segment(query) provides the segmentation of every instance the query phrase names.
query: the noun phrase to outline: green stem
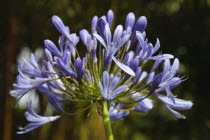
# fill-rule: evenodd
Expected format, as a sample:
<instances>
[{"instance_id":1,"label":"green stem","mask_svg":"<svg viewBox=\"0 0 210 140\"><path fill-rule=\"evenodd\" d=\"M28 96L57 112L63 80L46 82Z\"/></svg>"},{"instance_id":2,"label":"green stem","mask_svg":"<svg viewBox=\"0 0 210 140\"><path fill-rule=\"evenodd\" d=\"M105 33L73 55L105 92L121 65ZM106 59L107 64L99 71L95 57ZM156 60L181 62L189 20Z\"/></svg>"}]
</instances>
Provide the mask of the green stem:
<instances>
[{"instance_id":1,"label":"green stem","mask_svg":"<svg viewBox=\"0 0 210 140\"><path fill-rule=\"evenodd\" d=\"M114 140L112 132L111 123L108 111L108 106L107 101L103 101L102 106L103 118L104 126L106 134L107 140Z\"/></svg>"}]
</instances>

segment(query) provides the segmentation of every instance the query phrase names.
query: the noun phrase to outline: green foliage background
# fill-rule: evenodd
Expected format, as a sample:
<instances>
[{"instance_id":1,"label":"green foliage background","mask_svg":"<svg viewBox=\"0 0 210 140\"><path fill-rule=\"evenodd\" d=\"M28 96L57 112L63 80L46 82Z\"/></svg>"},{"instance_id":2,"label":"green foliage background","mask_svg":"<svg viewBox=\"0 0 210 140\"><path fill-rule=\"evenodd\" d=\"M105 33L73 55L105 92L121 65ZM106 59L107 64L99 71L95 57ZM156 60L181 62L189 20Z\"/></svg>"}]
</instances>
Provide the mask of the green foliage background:
<instances>
[{"instance_id":1,"label":"green foliage background","mask_svg":"<svg viewBox=\"0 0 210 140\"><path fill-rule=\"evenodd\" d=\"M178 97L194 101L194 105L192 109L183 113L187 116L187 120L174 120L161 104L157 103L154 109L147 114L133 113L123 121L119 122L113 123L115 138L121 140L210 140L210 88L209 84L210 74L210 61L209 57L210 49L210 0L114 0L106 0L102 1L92 0L62 0L58 1L54 0L8 0L6 1L1 1L0 8L0 105L0 139L7 140L13 139L17 140L22 139L56 140L69 139L75 140L79 139L84 140L88 139L95 140L99 139L101 140L105 139L104 131L100 116L98 116L93 113L87 118L88 112L70 117L65 117L51 124L48 124L43 127L25 135L16 135L17 127L27 123L24 117L24 110L19 108L15 108L15 100L8 95L17 74L16 67L17 61L17 57L22 47L27 46L33 51L38 47L43 47L43 40L48 38L56 42L59 34L54 28L51 22L51 16L56 15L60 16L64 23L69 26L72 32L77 32L84 27L90 29L91 20L94 15L102 16L111 8L115 14L114 24L124 24L125 18L128 12L134 12L137 18L142 15L146 16L148 20L147 35L150 41L154 42L157 37L161 40L161 51L173 54L181 60L182 64L180 75L188 75L188 80L183 83L179 88L173 91ZM44 114L47 103L46 99L39 95L40 103L40 114ZM84 50L83 46L78 46L80 53Z\"/></svg>"}]
</instances>

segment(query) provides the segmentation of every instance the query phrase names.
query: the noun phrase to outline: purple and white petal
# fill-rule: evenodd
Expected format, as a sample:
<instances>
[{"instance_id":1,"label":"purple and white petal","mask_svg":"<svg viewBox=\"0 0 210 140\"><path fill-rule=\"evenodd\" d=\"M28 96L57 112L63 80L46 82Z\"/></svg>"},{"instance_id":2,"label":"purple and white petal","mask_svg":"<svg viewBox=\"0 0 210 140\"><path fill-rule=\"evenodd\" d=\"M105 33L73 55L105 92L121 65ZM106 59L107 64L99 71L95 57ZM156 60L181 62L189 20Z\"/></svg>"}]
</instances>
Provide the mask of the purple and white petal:
<instances>
[{"instance_id":1,"label":"purple and white petal","mask_svg":"<svg viewBox=\"0 0 210 140\"><path fill-rule=\"evenodd\" d=\"M98 20L98 17L96 16L94 16L92 20L91 29L92 33L96 33L96 29Z\"/></svg>"},{"instance_id":2,"label":"purple and white petal","mask_svg":"<svg viewBox=\"0 0 210 140\"><path fill-rule=\"evenodd\" d=\"M97 39L106 49L107 50L108 50L107 46L104 40L101 36L96 33L94 33L93 35L96 39L97 37Z\"/></svg>"},{"instance_id":3,"label":"purple and white petal","mask_svg":"<svg viewBox=\"0 0 210 140\"><path fill-rule=\"evenodd\" d=\"M106 19L109 24L109 27L111 27L114 16L114 14L112 10L109 10L107 13Z\"/></svg>"},{"instance_id":4,"label":"purple and white petal","mask_svg":"<svg viewBox=\"0 0 210 140\"><path fill-rule=\"evenodd\" d=\"M122 35L123 29L122 25L118 25L114 32L113 41L114 43L119 41Z\"/></svg>"},{"instance_id":5,"label":"purple and white petal","mask_svg":"<svg viewBox=\"0 0 210 140\"><path fill-rule=\"evenodd\" d=\"M147 99L143 99L145 97L140 95L142 94L134 94L134 96L137 95L142 97L139 97L133 99L137 101L140 100L142 101L140 101L138 102L138 106L136 107L135 108L136 111L143 112L147 112L153 108L153 104L151 99L145 98ZM143 100L141 100L142 98Z\"/></svg>"},{"instance_id":6,"label":"purple and white petal","mask_svg":"<svg viewBox=\"0 0 210 140\"><path fill-rule=\"evenodd\" d=\"M177 98L173 98L175 99L175 105L168 97L158 93L154 94L156 95L159 100L160 100L165 104L172 108L179 110L189 110L192 106L193 105L192 101L189 101Z\"/></svg>"},{"instance_id":7,"label":"purple and white petal","mask_svg":"<svg viewBox=\"0 0 210 140\"><path fill-rule=\"evenodd\" d=\"M25 112L25 116L26 118L30 123L24 127L23 128L19 128L20 130L20 131L16 133L18 134L24 134L29 132L47 123L52 122L60 118L60 116L54 116L44 117L37 114L33 109L31 105L31 103L30 101L27 105L27 111Z\"/></svg>"},{"instance_id":8,"label":"purple and white petal","mask_svg":"<svg viewBox=\"0 0 210 140\"><path fill-rule=\"evenodd\" d=\"M112 82L111 81L108 91L110 92L111 90L112 92L115 87L116 87L120 80L121 76L120 72L119 74L117 74L113 77Z\"/></svg>"},{"instance_id":9,"label":"purple and white petal","mask_svg":"<svg viewBox=\"0 0 210 140\"><path fill-rule=\"evenodd\" d=\"M121 93L125 90L126 90L128 86L126 85L122 85L120 86L111 93L109 94L108 99L109 100L110 100L114 99L117 95Z\"/></svg>"},{"instance_id":10,"label":"purple and white petal","mask_svg":"<svg viewBox=\"0 0 210 140\"><path fill-rule=\"evenodd\" d=\"M135 74L133 70L129 67L120 62L113 56L112 58L114 61L123 71L132 76L135 76Z\"/></svg>"},{"instance_id":11,"label":"purple and white petal","mask_svg":"<svg viewBox=\"0 0 210 140\"><path fill-rule=\"evenodd\" d=\"M109 111L109 116L112 121L116 121L123 120L125 116L126 117L128 114L129 116L129 111L120 111L120 110L123 106L123 104L119 104L115 105L117 104L113 102L110 103L113 105L110 106ZM117 107L114 107L115 106Z\"/></svg>"},{"instance_id":12,"label":"purple and white petal","mask_svg":"<svg viewBox=\"0 0 210 140\"><path fill-rule=\"evenodd\" d=\"M54 43L50 40L45 40L44 43L48 50L55 55L59 56L60 57L61 57L61 53L60 52Z\"/></svg>"},{"instance_id":13,"label":"purple and white petal","mask_svg":"<svg viewBox=\"0 0 210 140\"><path fill-rule=\"evenodd\" d=\"M132 31L135 21L135 17L134 13L131 12L127 15L125 25L127 31Z\"/></svg>"},{"instance_id":14,"label":"purple and white petal","mask_svg":"<svg viewBox=\"0 0 210 140\"><path fill-rule=\"evenodd\" d=\"M117 46L118 49L124 45L130 38L131 34L129 33L123 37L119 42Z\"/></svg>"},{"instance_id":15,"label":"purple and white petal","mask_svg":"<svg viewBox=\"0 0 210 140\"><path fill-rule=\"evenodd\" d=\"M108 92L107 94L109 85L110 80L109 73L106 71L104 71L103 74L103 88L106 98L108 97Z\"/></svg>"},{"instance_id":16,"label":"purple and white petal","mask_svg":"<svg viewBox=\"0 0 210 140\"><path fill-rule=\"evenodd\" d=\"M158 38L157 39L157 40L153 50L153 54L157 52L160 47L160 42Z\"/></svg>"},{"instance_id":17,"label":"purple and white petal","mask_svg":"<svg viewBox=\"0 0 210 140\"><path fill-rule=\"evenodd\" d=\"M152 60L156 60L159 59L159 60L172 59L174 58L174 56L170 54L163 54L161 55L153 56L148 59Z\"/></svg>"}]
</instances>

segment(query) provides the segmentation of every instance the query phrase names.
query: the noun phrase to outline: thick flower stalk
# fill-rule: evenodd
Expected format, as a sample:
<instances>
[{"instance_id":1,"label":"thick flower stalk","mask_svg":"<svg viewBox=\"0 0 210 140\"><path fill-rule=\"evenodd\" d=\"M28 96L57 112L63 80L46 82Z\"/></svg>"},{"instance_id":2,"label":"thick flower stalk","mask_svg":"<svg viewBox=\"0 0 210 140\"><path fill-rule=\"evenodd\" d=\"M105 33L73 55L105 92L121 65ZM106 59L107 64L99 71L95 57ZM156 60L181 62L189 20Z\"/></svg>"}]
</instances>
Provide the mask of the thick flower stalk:
<instances>
[{"instance_id":1,"label":"thick flower stalk","mask_svg":"<svg viewBox=\"0 0 210 140\"><path fill-rule=\"evenodd\" d=\"M107 139L113 139L110 120L113 121L122 120L128 115L130 111L147 112L153 108L153 103L149 96L154 96L161 103L178 119L184 119L186 118L175 110L187 110L191 108L193 102L179 99L170 91L184 81L184 77L175 76L179 69L179 60L170 54L163 54L159 51L160 43L159 38L154 45L148 41L146 35L147 19L143 15L136 20L133 13L128 14L125 21L125 26L118 25L112 33L111 29L114 16L113 12L109 10L106 16L98 17L93 17L90 34L87 29L83 29L79 32L79 36L75 33L71 33L69 27L65 26L61 19L57 16L52 16L52 21L55 27L61 34L57 43L47 39L44 43L46 47L45 50L46 60L37 60L35 56L31 53L31 61L22 60L18 65L19 74L15 84L13 84L14 89L9 93L13 96L19 96L18 101L31 90L35 89L47 96L49 101L60 114L59 116L42 117L36 114L31 107L31 101L29 101L25 115L27 119L30 123L25 127L21 128L18 134L26 133L44 124L59 119L62 114L71 115L63 108L66 102L77 101L85 101L90 104L80 110L85 110L97 105L97 112L103 117L105 129L107 135ZM82 41L87 50L86 54L83 56L77 51L77 47L84 47L82 46L77 46L79 40Z\"/></svg>"}]
</instances>

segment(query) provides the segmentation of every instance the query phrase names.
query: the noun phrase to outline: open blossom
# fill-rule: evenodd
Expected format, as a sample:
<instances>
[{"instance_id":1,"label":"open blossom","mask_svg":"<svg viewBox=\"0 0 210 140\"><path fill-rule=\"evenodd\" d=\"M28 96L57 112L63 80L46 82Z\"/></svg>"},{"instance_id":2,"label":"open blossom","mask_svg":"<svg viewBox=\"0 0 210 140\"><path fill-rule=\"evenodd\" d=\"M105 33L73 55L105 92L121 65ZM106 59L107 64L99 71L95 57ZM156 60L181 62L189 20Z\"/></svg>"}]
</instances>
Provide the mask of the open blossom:
<instances>
[{"instance_id":1,"label":"open blossom","mask_svg":"<svg viewBox=\"0 0 210 140\"><path fill-rule=\"evenodd\" d=\"M20 131L16 133L19 134L23 134L31 131L45 124L56 120L60 118L60 116L54 116L44 117L37 114L33 109L31 105L31 102L28 102L27 105L27 109L25 113L25 115L26 119L30 122L27 126L23 127L19 127Z\"/></svg>"},{"instance_id":2,"label":"open blossom","mask_svg":"<svg viewBox=\"0 0 210 140\"><path fill-rule=\"evenodd\" d=\"M37 89L43 96L47 96L50 104L57 110L60 115L58 116L43 117L36 114L32 108L30 100L27 105L27 109L25 114L26 118L30 123L19 130L18 134L23 134L35 129L47 123L57 120L62 114L69 115L68 111L63 107L67 101L86 101L90 104L81 110L86 110L92 107L92 103L97 105L97 111L101 115L102 109L101 104L108 103L109 110L108 111L109 116L112 121L122 120L129 115L130 111L135 111L145 113L156 107L150 96L153 96L168 109L169 112L179 119L185 119L185 116L174 110L186 110L191 109L193 102L177 98L171 91L184 81L184 77L176 76L179 69L180 61L171 54L165 54L160 51L160 42L158 38L154 45L148 41L146 36L147 18L142 16L136 20L134 13L129 13L126 18L125 22L125 26L121 25L117 25L115 29L113 26L114 14L110 9L107 14L99 18L97 16L93 16L90 33L86 28L79 31L79 36L75 33L71 33L69 27L65 25L59 17L55 15L52 18L53 24L61 35L58 40L58 44L48 39L44 40L46 60L39 60L31 53L31 61L23 60L18 63L18 68L19 74L10 93L13 96L19 97L19 99L33 89ZM77 50L79 40L85 45L83 47L87 49L87 53L82 56ZM114 29L113 33L111 28Z\"/></svg>"},{"instance_id":3,"label":"open blossom","mask_svg":"<svg viewBox=\"0 0 210 140\"><path fill-rule=\"evenodd\" d=\"M101 94L105 99L110 100L114 99L117 95L121 93L127 89L127 85L120 85L117 89L116 87L118 84L120 80L121 76L121 74L118 74L113 77L112 82L110 82L110 77L107 71L104 71L103 74L103 78L102 76L103 82L103 83L102 85L100 81L99 80L100 92Z\"/></svg>"},{"instance_id":4,"label":"open blossom","mask_svg":"<svg viewBox=\"0 0 210 140\"><path fill-rule=\"evenodd\" d=\"M111 102L112 106L110 106L109 111L109 115L111 120L114 121L123 120L125 116L129 115L129 111L122 111L118 109L121 109L123 106L123 104L119 104L115 105L117 104L113 102L112 103ZM115 106L117 107L114 107Z\"/></svg>"}]
</instances>

